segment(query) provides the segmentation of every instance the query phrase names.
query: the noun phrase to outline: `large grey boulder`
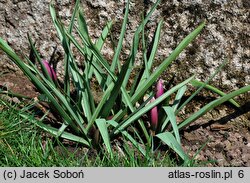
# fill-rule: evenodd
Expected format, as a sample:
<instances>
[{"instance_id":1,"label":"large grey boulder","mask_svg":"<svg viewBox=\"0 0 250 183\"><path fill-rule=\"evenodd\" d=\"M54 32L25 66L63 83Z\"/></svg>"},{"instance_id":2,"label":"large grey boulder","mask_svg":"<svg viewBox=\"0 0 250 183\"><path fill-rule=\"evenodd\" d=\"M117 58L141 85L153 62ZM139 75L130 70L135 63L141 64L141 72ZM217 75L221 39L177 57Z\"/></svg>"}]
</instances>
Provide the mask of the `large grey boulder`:
<instances>
[{"instance_id":1,"label":"large grey boulder","mask_svg":"<svg viewBox=\"0 0 250 183\"><path fill-rule=\"evenodd\" d=\"M201 0L163 0L153 15L147 27L148 31L152 33L160 19L164 20L160 45L157 55L156 63L160 63L164 58L168 56L181 40L204 20L207 22L205 28L195 41L184 51L165 73L165 79L170 79L175 74L175 81L180 81L193 74L197 74L197 78L204 80L220 65L225 58L228 58L229 62L220 74L213 80L213 84L227 91L231 91L246 85L250 83L250 35L249 14L250 4L248 0L237 0L233 1L225 0L217 0L213 1ZM44 58L48 58L52 54L54 46L58 44L58 39L49 12L49 0L29 0L25 1L11 0L6 1L0 0L0 36L6 40L17 52L29 54L29 49L27 37L27 33L30 33L36 42L36 46ZM81 2L89 27L92 38L94 39L99 35L107 20L114 20L115 23L113 31L114 39L118 39L124 12L125 4L124 0L86 0ZM129 50L133 33L141 18L143 11L147 11L152 5L154 1L148 0L132 0L130 4L130 15L128 29L124 43L123 55L126 56ZM65 0L56 0L56 6L63 21L66 23L70 20L72 9L75 1ZM16 69L0 51L0 60L1 69ZM107 44L103 52L107 59L111 59L113 53Z\"/></svg>"}]
</instances>

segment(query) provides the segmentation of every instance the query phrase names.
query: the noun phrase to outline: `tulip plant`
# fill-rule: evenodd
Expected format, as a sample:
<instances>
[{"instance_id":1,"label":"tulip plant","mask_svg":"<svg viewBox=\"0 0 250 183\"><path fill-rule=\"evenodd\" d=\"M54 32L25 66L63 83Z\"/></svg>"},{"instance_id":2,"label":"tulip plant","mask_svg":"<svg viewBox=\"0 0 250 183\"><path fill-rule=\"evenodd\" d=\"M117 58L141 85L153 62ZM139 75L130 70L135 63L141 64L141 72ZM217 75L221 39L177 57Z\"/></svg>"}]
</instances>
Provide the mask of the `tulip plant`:
<instances>
[{"instance_id":1,"label":"tulip plant","mask_svg":"<svg viewBox=\"0 0 250 183\"><path fill-rule=\"evenodd\" d=\"M130 53L125 60L120 60L120 56L128 19L129 9L129 0L126 5L126 9L118 42L115 48L112 60L107 60L101 53L104 43L108 39L113 23L108 21L99 38L94 43L90 37L83 11L80 7L79 0L77 0L75 6L69 26L65 26L57 15L53 3L50 4L50 13L65 53L63 62L64 68L63 85L58 84L59 80L56 73L47 61L40 58L40 54L36 49L30 36L28 37L32 53L36 56L34 61L27 56L22 60L5 41L0 38L0 47L31 81L40 93L37 103L47 103L46 110L41 118L35 118L32 122L44 130L56 136L80 143L87 147L98 147L104 145L111 157L113 156L112 141L118 137L123 137L124 142L130 141L133 145L142 155L146 156L146 149L152 148L153 139L159 139L161 144L166 144L178 154L187 163L191 158L182 150L179 131L183 128L215 107L228 100L239 108L239 106L232 98L250 90L249 85L231 93L227 94L207 84L221 68L205 82L195 80L195 76L191 76L164 92L164 83L161 75L186 47L195 39L205 26L204 22L183 39L170 55L152 72L153 66L158 47L163 20L161 20L155 28L154 37L152 41L152 50L145 49L147 44L145 37L144 29L150 17L161 0L157 0L136 30L132 41ZM175 122L183 107L203 88L208 88L222 96L208 104L186 119L179 123ZM134 77L133 73L135 66L135 58L140 50L143 54L142 61L143 65ZM50 112L56 115L58 125L54 126L44 122ZM198 88L186 101L181 101L190 84ZM78 66L72 48L76 48L82 59L77 61L82 64L83 71ZM101 100L97 101L94 96L94 90L101 90ZM19 113L24 118L28 117L23 113ZM141 42L144 49L139 50ZM174 98L173 102L168 102L170 98ZM132 87L128 84L133 79ZM152 89L156 83L156 90ZM146 95L147 99L143 100Z\"/></svg>"}]
</instances>

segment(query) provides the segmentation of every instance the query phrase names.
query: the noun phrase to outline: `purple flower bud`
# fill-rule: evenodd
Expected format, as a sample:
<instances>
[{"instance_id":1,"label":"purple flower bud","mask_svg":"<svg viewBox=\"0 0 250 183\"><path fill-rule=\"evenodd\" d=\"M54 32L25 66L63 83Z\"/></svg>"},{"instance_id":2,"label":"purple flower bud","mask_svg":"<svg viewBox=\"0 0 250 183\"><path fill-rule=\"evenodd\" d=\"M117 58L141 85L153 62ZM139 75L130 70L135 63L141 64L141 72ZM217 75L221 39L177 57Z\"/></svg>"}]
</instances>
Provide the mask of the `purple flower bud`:
<instances>
[{"instance_id":1,"label":"purple flower bud","mask_svg":"<svg viewBox=\"0 0 250 183\"><path fill-rule=\"evenodd\" d=\"M158 122L158 116L159 118L158 107L156 106L154 107L150 110L150 118L152 130L155 132L156 128L157 130ZM163 84L163 80L161 79L159 79L159 81L157 83L156 89L156 93L155 98L153 97L150 102L153 102L155 99L156 98L160 97L164 92Z\"/></svg>"},{"instance_id":2,"label":"purple flower bud","mask_svg":"<svg viewBox=\"0 0 250 183\"><path fill-rule=\"evenodd\" d=\"M53 68L52 68L47 60L43 60L42 62L49 74L53 81L56 81L57 79L56 73L55 72Z\"/></svg>"},{"instance_id":3,"label":"purple flower bud","mask_svg":"<svg viewBox=\"0 0 250 183\"><path fill-rule=\"evenodd\" d=\"M150 111L150 116L151 120L150 118L152 130L155 131L157 127L158 123L158 109L156 105L155 107L153 107ZM154 97L153 97L150 102L152 102L156 99Z\"/></svg>"},{"instance_id":4,"label":"purple flower bud","mask_svg":"<svg viewBox=\"0 0 250 183\"><path fill-rule=\"evenodd\" d=\"M111 115L113 116L109 116L108 115L107 120L113 120L111 119L115 116Z\"/></svg>"},{"instance_id":5,"label":"purple flower bud","mask_svg":"<svg viewBox=\"0 0 250 183\"><path fill-rule=\"evenodd\" d=\"M163 80L161 79L159 79L158 83L157 81L156 94L156 98L160 97L164 92L163 84Z\"/></svg>"}]
</instances>

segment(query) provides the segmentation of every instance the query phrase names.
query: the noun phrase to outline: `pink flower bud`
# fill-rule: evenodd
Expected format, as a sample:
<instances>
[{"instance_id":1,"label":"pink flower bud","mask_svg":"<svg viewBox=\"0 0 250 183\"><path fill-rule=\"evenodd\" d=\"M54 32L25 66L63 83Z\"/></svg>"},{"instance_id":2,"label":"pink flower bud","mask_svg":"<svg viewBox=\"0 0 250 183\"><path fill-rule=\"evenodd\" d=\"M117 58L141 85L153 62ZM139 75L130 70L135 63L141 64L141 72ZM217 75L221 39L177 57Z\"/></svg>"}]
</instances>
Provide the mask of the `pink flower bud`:
<instances>
[{"instance_id":1,"label":"pink flower bud","mask_svg":"<svg viewBox=\"0 0 250 183\"><path fill-rule=\"evenodd\" d=\"M155 107L153 107L150 111L150 117L152 130L155 131L157 127L158 123L158 109L156 105ZM154 97L153 97L150 102L152 102L156 99Z\"/></svg>"},{"instance_id":2,"label":"pink flower bud","mask_svg":"<svg viewBox=\"0 0 250 183\"><path fill-rule=\"evenodd\" d=\"M49 74L53 81L56 81L57 79L57 78L56 74L54 70L50 65L47 60L43 60L42 62Z\"/></svg>"},{"instance_id":3,"label":"pink flower bud","mask_svg":"<svg viewBox=\"0 0 250 183\"><path fill-rule=\"evenodd\" d=\"M163 80L161 79L159 79L158 83L157 81L156 94L156 98L160 97L164 92L163 84Z\"/></svg>"},{"instance_id":4,"label":"pink flower bud","mask_svg":"<svg viewBox=\"0 0 250 183\"><path fill-rule=\"evenodd\" d=\"M158 114L159 116L158 111L158 107L156 106L154 107L150 110L150 120L152 129L154 132L157 128L158 124L158 116L159 118ZM162 79L158 79L160 80L157 83L156 89L156 93L155 98L153 97L150 102L153 102L155 99L156 98L160 97L164 92L163 84L163 80Z\"/></svg>"},{"instance_id":5,"label":"pink flower bud","mask_svg":"<svg viewBox=\"0 0 250 183\"><path fill-rule=\"evenodd\" d=\"M109 116L108 115L107 120L113 120L111 119L115 116L111 115L113 116Z\"/></svg>"}]
</instances>

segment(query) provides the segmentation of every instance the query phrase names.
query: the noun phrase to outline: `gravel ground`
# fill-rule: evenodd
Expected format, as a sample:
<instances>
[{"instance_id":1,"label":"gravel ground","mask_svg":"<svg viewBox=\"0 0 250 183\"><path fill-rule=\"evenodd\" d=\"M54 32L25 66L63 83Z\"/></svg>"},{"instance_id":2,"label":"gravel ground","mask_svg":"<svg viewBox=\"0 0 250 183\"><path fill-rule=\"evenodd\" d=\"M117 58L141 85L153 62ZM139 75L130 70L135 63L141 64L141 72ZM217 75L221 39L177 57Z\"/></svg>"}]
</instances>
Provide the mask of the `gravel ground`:
<instances>
[{"instance_id":1,"label":"gravel ground","mask_svg":"<svg viewBox=\"0 0 250 183\"><path fill-rule=\"evenodd\" d=\"M216 161L216 164L207 164L207 166L250 166L250 113L249 111L250 107L250 103L248 103L243 106L245 110L231 114L218 120L198 120L193 124L184 130L182 138L183 148L192 156L205 144L206 144L199 154L194 158L202 161Z\"/></svg>"}]
</instances>

